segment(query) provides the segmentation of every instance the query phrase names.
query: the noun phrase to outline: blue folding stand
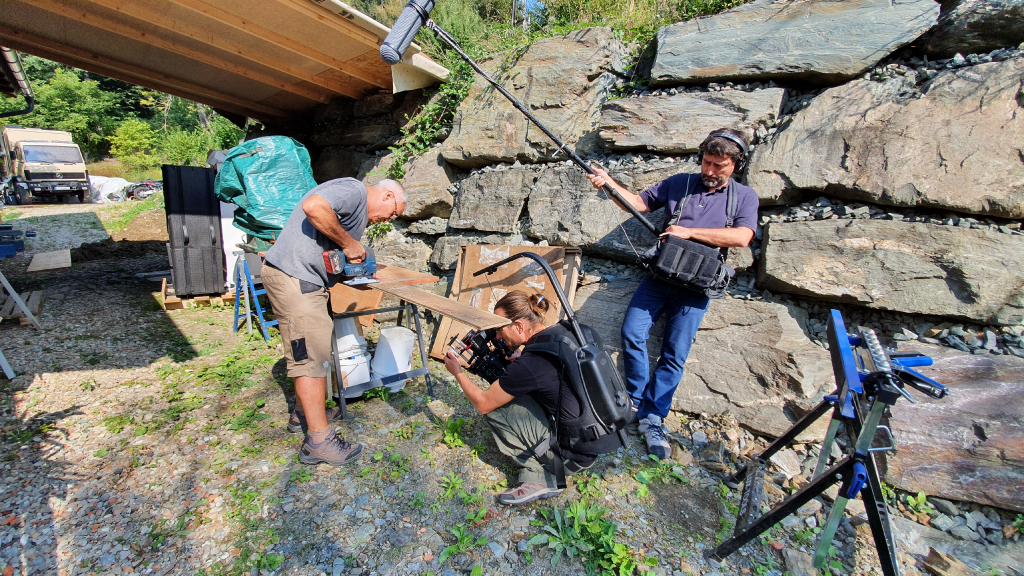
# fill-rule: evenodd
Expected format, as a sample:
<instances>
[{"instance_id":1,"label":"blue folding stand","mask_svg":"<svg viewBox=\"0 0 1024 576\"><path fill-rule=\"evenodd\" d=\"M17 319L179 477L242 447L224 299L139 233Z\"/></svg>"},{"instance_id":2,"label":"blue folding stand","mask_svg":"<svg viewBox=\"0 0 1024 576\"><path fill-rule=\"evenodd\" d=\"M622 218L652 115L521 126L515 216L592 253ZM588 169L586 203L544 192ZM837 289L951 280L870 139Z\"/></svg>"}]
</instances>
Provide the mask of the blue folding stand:
<instances>
[{"instance_id":1,"label":"blue folding stand","mask_svg":"<svg viewBox=\"0 0 1024 576\"><path fill-rule=\"evenodd\" d=\"M907 385L934 398L944 398L947 389L937 382L915 371L910 367L931 365L931 358L916 353L904 354L887 353L872 330L866 329L855 335L848 334L840 311L832 310L826 330L837 389L752 461L727 480L728 484L744 483L733 537L714 549L706 551L706 556L723 559L837 483L842 484L829 517L820 534L820 541L814 559L814 566L820 569L827 559L829 548L849 500L861 494L879 558L882 572L885 576L900 576L896 549L873 453L895 449L895 441L888 427L880 424L883 416L901 396L912 402L914 398L904 389ZM771 457L831 409L832 416L812 480L767 513L761 514L765 472ZM851 441L852 449L829 469L824 470L841 423ZM873 447L878 430L886 433L888 445Z\"/></svg>"},{"instance_id":2,"label":"blue folding stand","mask_svg":"<svg viewBox=\"0 0 1024 576\"><path fill-rule=\"evenodd\" d=\"M264 339L269 341L270 339L267 328L278 324L277 320L266 321L264 314L264 310L259 301L259 296L267 294L262 285L258 288L254 282L244 255L240 254L236 260L235 269L235 298L233 331L237 332L239 328L239 320L243 317L248 324L249 335L252 333L252 323L254 314L258 318ZM245 310L243 315L239 311L241 301L244 297L245 301Z\"/></svg>"}]
</instances>

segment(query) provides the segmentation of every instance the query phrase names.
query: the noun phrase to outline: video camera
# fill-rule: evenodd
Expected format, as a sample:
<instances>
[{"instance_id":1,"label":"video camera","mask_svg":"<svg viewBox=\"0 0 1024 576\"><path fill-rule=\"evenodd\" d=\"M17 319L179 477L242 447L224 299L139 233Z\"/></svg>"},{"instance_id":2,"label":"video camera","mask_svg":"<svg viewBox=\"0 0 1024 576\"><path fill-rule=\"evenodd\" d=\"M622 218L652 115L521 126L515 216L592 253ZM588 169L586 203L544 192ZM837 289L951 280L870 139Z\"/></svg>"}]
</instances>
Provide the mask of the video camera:
<instances>
[{"instance_id":1,"label":"video camera","mask_svg":"<svg viewBox=\"0 0 1024 576\"><path fill-rule=\"evenodd\" d=\"M470 330L460 341L457 337L453 337L449 347L458 354L457 355L467 363L467 371L484 379L489 383L497 381L511 362L506 358L512 354L512 350L502 341L497 338L497 330L492 328L480 331Z\"/></svg>"}]
</instances>

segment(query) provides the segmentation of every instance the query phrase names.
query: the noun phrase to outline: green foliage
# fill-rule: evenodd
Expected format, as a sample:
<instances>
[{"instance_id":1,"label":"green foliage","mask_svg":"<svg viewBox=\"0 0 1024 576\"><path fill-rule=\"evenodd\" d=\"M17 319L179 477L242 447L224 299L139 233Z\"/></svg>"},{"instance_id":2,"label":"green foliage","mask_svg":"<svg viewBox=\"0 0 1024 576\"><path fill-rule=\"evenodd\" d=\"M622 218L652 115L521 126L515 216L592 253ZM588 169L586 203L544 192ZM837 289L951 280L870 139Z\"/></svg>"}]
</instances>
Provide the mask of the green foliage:
<instances>
[{"instance_id":1,"label":"green foliage","mask_svg":"<svg viewBox=\"0 0 1024 576\"><path fill-rule=\"evenodd\" d=\"M583 563L588 576L625 576L644 571L658 562L655 558L647 558L642 550L637 550L615 540L617 526L607 519L608 510L596 504L590 504L588 498L572 504L563 513L557 508L540 510L544 520L533 520L531 524L542 528L542 533L534 536L528 541L528 545L545 545L553 552L551 562L553 568L565 555L571 559L579 558Z\"/></svg>"},{"instance_id":2,"label":"green foliage","mask_svg":"<svg viewBox=\"0 0 1024 576\"><path fill-rule=\"evenodd\" d=\"M116 129L113 135L106 139L111 143L110 151L113 156L130 169L141 170L154 167L159 164L159 158L155 153L155 149L158 142L157 135L148 124L136 119L129 119L121 123Z\"/></svg>"},{"instance_id":3,"label":"green foliage","mask_svg":"<svg viewBox=\"0 0 1024 576\"><path fill-rule=\"evenodd\" d=\"M240 141L245 137L245 130L238 127L225 117L217 115L213 119L209 124L208 127L212 134L211 145L213 149L228 150L238 145Z\"/></svg>"},{"instance_id":4,"label":"green foliage","mask_svg":"<svg viewBox=\"0 0 1024 576\"><path fill-rule=\"evenodd\" d=\"M300 468L291 472L290 479L291 482L300 483L305 483L311 481L311 475L310 471L306 468Z\"/></svg>"},{"instance_id":5,"label":"green foliage","mask_svg":"<svg viewBox=\"0 0 1024 576\"><path fill-rule=\"evenodd\" d=\"M685 484L689 481L680 472L681 469L675 466L671 460L661 461L654 455L647 455L656 465L641 470L635 474L635 479L642 485L638 488L637 495L642 498L649 496L649 485L654 482L659 481L663 483L667 483L673 479Z\"/></svg>"},{"instance_id":6,"label":"green foliage","mask_svg":"<svg viewBox=\"0 0 1024 576\"><path fill-rule=\"evenodd\" d=\"M425 506L425 502L426 494L423 492L417 492L412 495L410 503L411 506L416 507L421 507Z\"/></svg>"},{"instance_id":7,"label":"green foliage","mask_svg":"<svg viewBox=\"0 0 1024 576\"><path fill-rule=\"evenodd\" d=\"M30 76L36 103L35 110L30 114L16 117L16 123L23 126L63 130L71 133L74 140L88 156L97 157L107 149L105 139L113 129L114 98L101 90L97 81L91 80L82 81L75 72L55 67L48 81L40 82ZM0 99L0 113L25 108L24 97Z\"/></svg>"},{"instance_id":8,"label":"green foliage","mask_svg":"<svg viewBox=\"0 0 1024 576\"><path fill-rule=\"evenodd\" d=\"M456 493L460 491L463 483L463 479L457 476L455 472L451 471L448 476L442 477L440 481L441 486L444 490L443 497L449 499L456 495Z\"/></svg>"},{"instance_id":9,"label":"green foliage","mask_svg":"<svg viewBox=\"0 0 1024 576\"><path fill-rule=\"evenodd\" d=\"M94 456L98 458L104 458L109 452L109 451L108 447L103 447L101 448L95 452Z\"/></svg>"},{"instance_id":10,"label":"green foliage","mask_svg":"<svg viewBox=\"0 0 1024 576\"><path fill-rule=\"evenodd\" d=\"M1012 524L1019 532L1024 532L1024 514L1018 514L1016 518Z\"/></svg>"},{"instance_id":11,"label":"green foliage","mask_svg":"<svg viewBox=\"0 0 1024 576\"><path fill-rule=\"evenodd\" d=\"M386 402L390 400L390 396L391 394L390 389L385 386L380 387L367 390L364 394L364 398L367 400L378 398Z\"/></svg>"},{"instance_id":12,"label":"green foliage","mask_svg":"<svg viewBox=\"0 0 1024 576\"><path fill-rule=\"evenodd\" d=\"M168 164L188 166L204 166L208 154L212 147L211 141L213 135L199 130L191 132L173 128L167 131L163 137L163 151L165 160Z\"/></svg>"},{"instance_id":13,"label":"green foliage","mask_svg":"<svg viewBox=\"0 0 1024 576\"><path fill-rule=\"evenodd\" d=\"M134 422L134 418L129 416L121 415L104 417L102 421L107 431L113 433L119 433L128 425Z\"/></svg>"},{"instance_id":14,"label":"green foliage","mask_svg":"<svg viewBox=\"0 0 1024 576\"><path fill-rule=\"evenodd\" d=\"M465 525L457 525L452 528L452 534L456 540L454 544L447 547L440 553L438 560L441 565L450 557L455 554L464 553L474 546L486 545L486 537L481 536L476 539L469 532Z\"/></svg>"},{"instance_id":15,"label":"green foliage","mask_svg":"<svg viewBox=\"0 0 1024 576\"><path fill-rule=\"evenodd\" d=\"M398 144L390 148L393 162L387 173L388 178L399 180L404 177L407 169L406 163L426 151L436 142L444 139L448 133L457 108L468 93L473 80L473 70L461 59L450 58L445 63L450 72L449 78L429 100L428 104L402 128L402 137Z\"/></svg>"},{"instance_id":16,"label":"green foliage","mask_svg":"<svg viewBox=\"0 0 1024 576\"><path fill-rule=\"evenodd\" d=\"M259 413L259 406L242 409L241 413L238 413L227 422L227 429L236 431L250 429L256 430L257 422L270 418L269 414Z\"/></svg>"},{"instance_id":17,"label":"green foliage","mask_svg":"<svg viewBox=\"0 0 1024 576\"><path fill-rule=\"evenodd\" d=\"M910 494L907 495L907 504L914 512L919 514L921 513L928 514L933 512L933 508L928 504L925 492L919 492L916 497Z\"/></svg>"},{"instance_id":18,"label":"green foliage","mask_svg":"<svg viewBox=\"0 0 1024 576\"><path fill-rule=\"evenodd\" d=\"M393 225L391 221L371 223L367 228L365 234L371 244L383 239L386 235L394 229ZM387 390L386 388L382 387L368 391L366 392L367 398L370 398L369 394L375 390ZM387 398L382 398L386 401L387 401Z\"/></svg>"},{"instance_id":19,"label":"green foliage","mask_svg":"<svg viewBox=\"0 0 1024 576\"><path fill-rule=\"evenodd\" d=\"M436 425L443 433L442 441L449 448L453 448L465 446L462 427L466 421L462 417L457 418L453 416L452 417L440 419Z\"/></svg>"}]
</instances>

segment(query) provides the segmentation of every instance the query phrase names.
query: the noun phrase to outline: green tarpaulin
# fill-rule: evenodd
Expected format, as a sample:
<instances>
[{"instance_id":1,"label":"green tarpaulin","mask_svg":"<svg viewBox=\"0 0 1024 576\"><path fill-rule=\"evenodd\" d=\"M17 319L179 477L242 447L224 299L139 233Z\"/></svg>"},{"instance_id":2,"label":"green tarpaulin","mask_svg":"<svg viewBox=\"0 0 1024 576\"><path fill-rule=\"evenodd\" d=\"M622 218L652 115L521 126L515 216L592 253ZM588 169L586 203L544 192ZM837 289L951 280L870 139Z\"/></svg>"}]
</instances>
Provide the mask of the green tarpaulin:
<instances>
[{"instance_id":1,"label":"green tarpaulin","mask_svg":"<svg viewBox=\"0 0 1024 576\"><path fill-rule=\"evenodd\" d=\"M265 240L275 239L300 199L310 190L317 185L313 178L309 153L304 146L291 138L280 136L269 136L247 141L230 150L222 165L215 182L215 194L219 200L239 206L234 212L234 226L249 234Z\"/></svg>"}]
</instances>

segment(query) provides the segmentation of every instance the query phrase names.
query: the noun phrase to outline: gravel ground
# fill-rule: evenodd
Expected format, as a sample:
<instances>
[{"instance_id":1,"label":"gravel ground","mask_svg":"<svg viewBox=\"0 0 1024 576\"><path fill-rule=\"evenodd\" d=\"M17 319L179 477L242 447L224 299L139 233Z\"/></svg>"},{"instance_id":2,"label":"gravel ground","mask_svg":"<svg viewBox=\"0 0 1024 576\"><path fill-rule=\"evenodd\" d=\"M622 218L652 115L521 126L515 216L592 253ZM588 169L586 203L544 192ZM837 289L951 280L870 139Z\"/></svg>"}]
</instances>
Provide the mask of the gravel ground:
<instances>
[{"instance_id":1,"label":"gravel ground","mask_svg":"<svg viewBox=\"0 0 1024 576\"><path fill-rule=\"evenodd\" d=\"M480 567L482 574L584 574L580 561L564 558L551 568L552 551L526 542L556 523L547 516L553 506L564 510L584 500L604 507L616 527L611 536L633 559L656 558L655 574L807 574L800 567L817 544L812 530L826 519L830 501L817 502L722 562L704 559L702 552L731 532L738 492L722 489L723 472L767 445L726 418L671 416L667 424L676 443L672 461L658 465L646 459L641 441L601 459L590 477L571 479L569 488L557 498L517 508L498 508L493 497L515 478L512 462L498 453L483 423L435 361L435 398L429 398L421 381L390 397L350 402L349 420L338 424L341 435L366 444L361 461L340 469L300 466L294 459L301 440L284 426L295 395L285 374L278 335L270 343L232 332L230 308L194 308L164 312L153 293L159 285L135 274L168 269L159 242L119 246L62 270L27 276L22 258L0 261L0 267L19 290L44 289L41 331L11 323L0 324L0 342L18 377L0 381L0 574L305 574L316 575L433 574L452 576ZM879 569L869 534L855 509L848 512L835 543L833 574L873 574ZM801 472L818 456L812 446L794 446L786 455L793 474L777 472L769 479L767 503L772 505L802 481ZM460 442L447 441L436 423L464 418ZM1004 530L1012 518L1003 511L976 510ZM900 555L908 575L921 558ZM87 228L64 247L93 236ZM952 504L957 512L970 516L971 506ZM441 564L442 553L454 545L454 553Z\"/></svg>"}]
</instances>

